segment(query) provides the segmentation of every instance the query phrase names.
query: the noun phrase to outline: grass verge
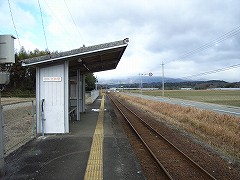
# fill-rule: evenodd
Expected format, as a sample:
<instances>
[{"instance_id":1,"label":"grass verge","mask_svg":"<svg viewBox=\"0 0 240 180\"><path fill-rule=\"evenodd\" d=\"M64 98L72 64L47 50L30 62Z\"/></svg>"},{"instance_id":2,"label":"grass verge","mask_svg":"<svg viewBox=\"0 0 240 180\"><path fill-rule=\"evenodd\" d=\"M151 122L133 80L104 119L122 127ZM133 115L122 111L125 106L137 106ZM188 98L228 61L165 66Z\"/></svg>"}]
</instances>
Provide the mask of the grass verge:
<instances>
[{"instance_id":1,"label":"grass verge","mask_svg":"<svg viewBox=\"0 0 240 180\"><path fill-rule=\"evenodd\" d=\"M204 102L213 103L217 104L235 106L240 107L240 91L238 90L234 91L218 90L165 90L165 97L177 98L182 99L197 101ZM151 91L143 91L144 96L145 95L156 96L161 96L162 94L161 90L155 90ZM134 93L140 93L137 91L131 91Z\"/></svg>"},{"instance_id":2,"label":"grass verge","mask_svg":"<svg viewBox=\"0 0 240 180\"><path fill-rule=\"evenodd\" d=\"M178 105L169 104L167 103L157 102L136 97L129 96L125 94L119 94L120 98L148 112L153 116L174 125L179 128L187 132L196 136L207 143L215 147L224 153L240 160L240 118L228 115L224 115L209 111L190 107L185 107Z\"/></svg>"}]
</instances>

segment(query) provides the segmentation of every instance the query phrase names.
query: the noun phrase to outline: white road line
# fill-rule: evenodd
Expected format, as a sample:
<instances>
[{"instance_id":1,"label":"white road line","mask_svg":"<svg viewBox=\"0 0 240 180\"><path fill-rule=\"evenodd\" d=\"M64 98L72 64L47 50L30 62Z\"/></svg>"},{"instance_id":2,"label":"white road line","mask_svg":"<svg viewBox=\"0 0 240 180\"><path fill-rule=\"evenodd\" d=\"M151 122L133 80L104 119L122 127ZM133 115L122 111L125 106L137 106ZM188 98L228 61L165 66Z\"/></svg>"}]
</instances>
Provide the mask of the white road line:
<instances>
[{"instance_id":1,"label":"white road line","mask_svg":"<svg viewBox=\"0 0 240 180\"><path fill-rule=\"evenodd\" d=\"M240 108L238 107L230 107L222 105L213 104L201 102L196 102L190 103L189 104L187 100L180 100L178 101L173 99L158 97L144 96L140 96L133 94L131 95L136 96L143 98L151 100L159 101L160 102L164 102L172 104L176 104L186 106L191 106L196 108L208 110L213 111L219 112L226 113L238 116L240 115L240 111L239 113ZM222 108L226 109L227 110L222 110Z\"/></svg>"},{"instance_id":2,"label":"white road line","mask_svg":"<svg viewBox=\"0 0 240 180\"><path fill-rule=\"evenodd\" d=\"M195 108L195 105L182 102L181 104L189 106L194 106Z\"/></svg>"},{"instance_id":3,"label":"white road line","mask_svg":"<svg viewBox=\"0 0 240 180\"><path fill-rule=\"evenodd\" d=\"M236 112L229 111L217 109L212 109L215 111L217 111L229 113L240 115L240 113Z\"/></svg>"}]
</instances>

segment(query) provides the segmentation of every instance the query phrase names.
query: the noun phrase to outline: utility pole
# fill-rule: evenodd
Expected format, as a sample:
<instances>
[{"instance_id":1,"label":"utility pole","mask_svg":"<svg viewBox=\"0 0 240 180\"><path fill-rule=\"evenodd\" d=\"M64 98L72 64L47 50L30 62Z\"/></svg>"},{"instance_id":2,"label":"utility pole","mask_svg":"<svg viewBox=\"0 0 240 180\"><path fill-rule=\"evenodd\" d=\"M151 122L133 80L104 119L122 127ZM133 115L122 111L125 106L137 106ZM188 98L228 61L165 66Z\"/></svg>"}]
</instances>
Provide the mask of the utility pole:
<instances>
[{"instance_id":1,"label":"utility pole","mask_svg":"<svg viewBox=\"0 0 240 180\"><path fill-rule=\"evenodd\" d=\"M162 64L162 95L164 98L164 63L162 62L161 66Z\"/></svg>"},{"instance_id":2,"label":"utility pole","mask_svg":"<svg viewBox=\"0 0 240 180\"><path fill-rule=\"evenodd\" d=\"M0 177L3 177L5 174L4 159L4 134L3 129L2 114L3 109L1 107L0 112ZM1 90L0 92L0 108L1 106Z\"/></svg>"},{"instance_id":3,"label":"utility pole","mask_svg":"<svg viewBox=\"0 0 240 180\"><path fill-rule=\"evenodd\" d=\"M141 84L142 80L141 77L141 73L139 73L139 91L138 92L142 93L141 90L142 82Z\"/></svg>"},{"instance_id":4,"label":"utility pole","mask_svg":"<svg viewBox=\"0 0 240 180\"><path fill-rule=\"evenodd\" d=\"M142 94L142 87L143 89L142 84L142 75L144 74L140 74L141 80L141 96Z\"/></svg>"}]
</instances>

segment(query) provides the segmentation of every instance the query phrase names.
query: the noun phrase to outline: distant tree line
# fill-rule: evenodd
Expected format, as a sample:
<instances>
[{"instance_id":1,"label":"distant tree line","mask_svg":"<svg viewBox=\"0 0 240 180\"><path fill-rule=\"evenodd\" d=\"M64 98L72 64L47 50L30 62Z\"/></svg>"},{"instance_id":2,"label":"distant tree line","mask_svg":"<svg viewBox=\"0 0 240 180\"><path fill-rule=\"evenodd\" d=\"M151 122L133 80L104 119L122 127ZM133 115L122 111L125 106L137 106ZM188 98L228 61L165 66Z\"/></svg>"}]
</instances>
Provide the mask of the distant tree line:
<instances>
[{"instance_id":1,"label":"distant tree line","mask_svg":"<svg viewBox=\"0 0 240 180\"><path fill-rule=\"evenodd\" d=\"M227 82L218 80L213 80L211 81L193 81L181 82L177 82L171 83L173 82L167 82L164 84L166 90L178 90L182 88L191 88L197 90L202 90L212 88L240 88L240 82L236 82L232 83ZM115 87L120 87L122 86L128 88L139 88L139 83L136 83L132 84L121 84L107 85L103 85L101 86L105 87L107 86L108 88ZM162 83L160 82L154 82L152 83L143 83L143 87L146 88L157 88L161 89L162 87Z\"/></svg>"},{"instance_id":2,"label":"distant tree line","mask_svg":"<svg viewBox=\"0 0 240 180\"><path fill-rule=\"evenodd\" d=\"M3 96L15 96L24 97L35 96L36 78L36 68L31 66L23 67L21 61L25 59L41 56L46 55L52 53L58 53L56 52L51 52L47 50L44 50L44 51L36 49L32 51L27 51L22 47L19 52L15 52L15 62L11 68L10 71L10 84L6 85L2 93ZM90 73L86 75L86 90L89 91L93 90L95 87L95 83L96 79L93 74L94 73Z\"/></svg>"}]
</instances>

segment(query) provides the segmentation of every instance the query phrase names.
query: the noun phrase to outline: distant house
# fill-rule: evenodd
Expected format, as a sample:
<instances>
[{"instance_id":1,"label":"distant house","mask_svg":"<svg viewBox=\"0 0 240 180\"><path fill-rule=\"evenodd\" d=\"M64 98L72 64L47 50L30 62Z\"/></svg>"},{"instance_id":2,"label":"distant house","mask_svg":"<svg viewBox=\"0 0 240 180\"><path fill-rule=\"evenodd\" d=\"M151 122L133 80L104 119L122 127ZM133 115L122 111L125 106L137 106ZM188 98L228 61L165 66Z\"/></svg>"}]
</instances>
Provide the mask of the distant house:
<instances>
[{"instance_id":1,"label":"distant house","mask_svg":"<svg viewBox=\"0 0 240 180\"><path fill-rule=\"evenodd\" d=\"M180 90L192 90L192 88L180 88Z\"/></svg>"}]
</instances>

